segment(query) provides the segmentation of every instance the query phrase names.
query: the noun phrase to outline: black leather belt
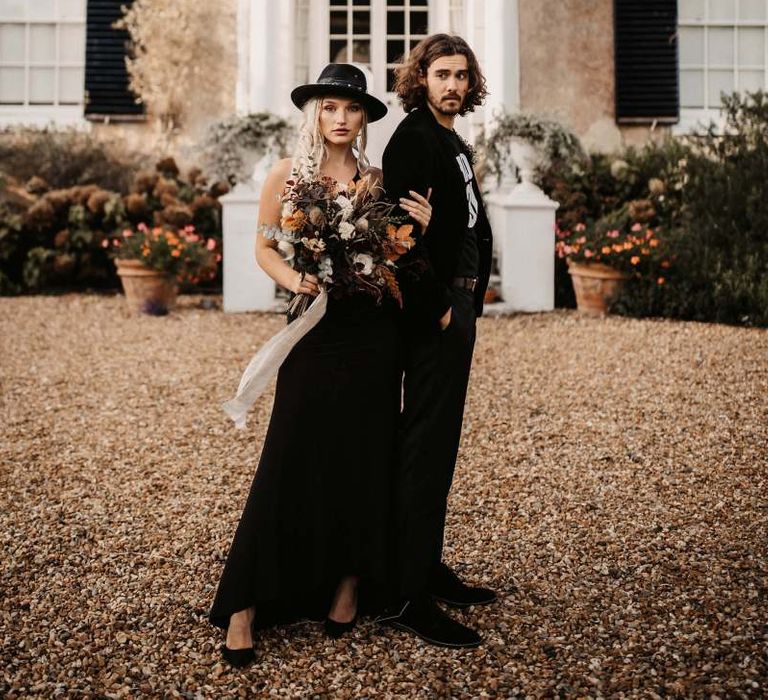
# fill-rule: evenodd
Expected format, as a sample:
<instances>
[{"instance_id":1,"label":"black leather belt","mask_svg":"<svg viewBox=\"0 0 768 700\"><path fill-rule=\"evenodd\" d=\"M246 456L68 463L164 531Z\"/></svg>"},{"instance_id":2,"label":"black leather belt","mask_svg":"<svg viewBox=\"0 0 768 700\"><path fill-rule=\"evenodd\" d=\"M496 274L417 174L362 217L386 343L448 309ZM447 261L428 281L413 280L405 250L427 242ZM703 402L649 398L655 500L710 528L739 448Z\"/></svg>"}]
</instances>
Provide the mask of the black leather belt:
<instances>
[{"instance_id":1,"label":"black leather belt","mask_svg":"<svg viewBox=\"0 0 768 700\"><path fill-rule=\"evenodd\" d=\"M461 288L467 289L473 293L478 283L478 278L474 277L454 277L452 282L453 286Z\"/></svg>"}]
</instances>

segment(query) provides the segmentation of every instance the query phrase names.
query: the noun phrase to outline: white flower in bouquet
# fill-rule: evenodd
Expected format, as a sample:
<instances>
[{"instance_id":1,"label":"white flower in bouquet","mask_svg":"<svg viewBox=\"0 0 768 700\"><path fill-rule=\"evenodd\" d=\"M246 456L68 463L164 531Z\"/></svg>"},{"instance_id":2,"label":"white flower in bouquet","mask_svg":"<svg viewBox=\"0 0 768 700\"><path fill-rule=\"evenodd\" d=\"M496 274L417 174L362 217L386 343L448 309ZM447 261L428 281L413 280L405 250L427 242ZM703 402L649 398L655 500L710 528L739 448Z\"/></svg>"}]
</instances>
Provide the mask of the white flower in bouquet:
<instances>
[{"instance_id":1,"label":"white flower in bouquet","mask_svg":"<svg viewBox=\"0 0 768 700\"><path fill-rule=\"evenodd\" d=\"M354 225L347 221L343 221L339 226L339 231L341 239L345 240L349 240L354 237L355 231L356 230Z\"/></svg>"},{"instance_id":2,"label":"white flower in bouquet","mask_svg":"<svg viewBox=\"0 0 768 700\"><path fill-rule=\"evenodd\" d=\"M292 202L288 201L283 204L281 212L281 217L286 218L290 216L295 210L294 204Z\"/></svg>"},{"instance_id":3,"label":"white flower in bouquet","mask_svg":"<svg viewBox=\"0 0 768 700\"><path fill-rule=\"evenodd\" d=\"M319 262L318 278L323 281L329 283L333 281L332 274L333 274L333 270L331 258L325 255Z\"/></svg>"},{"instance_id":4,"label":"white flower in bouquet","mask_svg":"<svg viewBox=\"0 0 768 700\"><path fill-rule=\"evenodd\" d=\"M274 239L280 242L296 243L300 240L296 232L284 229L280 229L276 227L273 228L277 229L274 232Z\"/></svg>"},{"instance_id":5,"label":"white flower in bouquet","mask_svg":"<svg viewBox=\"0 0 768 700\"><path fill-rule=\"evenodd\" d=\"M282 255L285 261L291 261L295 256L295 250L294 245L286 240L279 240L277 246L278 249Z\"/></svg>"},{"instance_id":6,"label":"white flower in bouquet","mask_svg":"<svg viewBox=\"0 0 768 700\"><path fill-rule=\"evenodd\" d=\"M323 252L326 247L326 242L320 239L303 237L302 236L301 241L306 248L315 253Z\"/></svg>"},{"instance_id":7,"label":"white flower in bouquet","mask_svg":"<svg viewBox=\"0 0 768 700\"><path fill-rule=\"evenodd\" d=\"M371 255L362 253L358 253L353 259L353 264L358 273L365 275L370 275L373 269L373 259Z\"/></svg>"},{"instance_id":8,"label":"white flower in bouquet","mask_svg":"<svg viewBox=\"0 0 768 700\"><path fill-rule=\"evenodd\" d=\"M353 213L353 205L350 199L343 195L339 195L335 200L335 204L339 207L339 213L342 221L346 221Z\"/></svg>"}]
</instances>

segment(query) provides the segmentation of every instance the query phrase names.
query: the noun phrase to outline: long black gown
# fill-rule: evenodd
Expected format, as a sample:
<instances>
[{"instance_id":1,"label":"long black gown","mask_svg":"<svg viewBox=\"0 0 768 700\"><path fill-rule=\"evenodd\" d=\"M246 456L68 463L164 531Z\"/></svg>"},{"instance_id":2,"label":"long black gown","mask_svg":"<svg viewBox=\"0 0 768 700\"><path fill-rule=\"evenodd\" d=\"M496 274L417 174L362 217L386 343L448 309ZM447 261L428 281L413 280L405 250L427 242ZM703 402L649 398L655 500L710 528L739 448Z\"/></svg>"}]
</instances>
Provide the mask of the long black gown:
<instances>
[{"instance_id":1,"label":"long black gown","mask_svg":"<svg viewBox=\"0 0 768 700\"><path fill-rule=\"evenodd\" d=\"M401 393L401 354L397 305L387 297L380 307L367 295L360 294L340 299L329 298L325 316L293 349L278 372L274 404L257 471L228 555L209 618L214 625L226 629L232 613L255 606L257 628L307 617L318 619L326 615L340 580L347 575L361 576L359 608L373 610L383 602L392 574L392 513L396 433Z\"/></svg>"}]
</instances>

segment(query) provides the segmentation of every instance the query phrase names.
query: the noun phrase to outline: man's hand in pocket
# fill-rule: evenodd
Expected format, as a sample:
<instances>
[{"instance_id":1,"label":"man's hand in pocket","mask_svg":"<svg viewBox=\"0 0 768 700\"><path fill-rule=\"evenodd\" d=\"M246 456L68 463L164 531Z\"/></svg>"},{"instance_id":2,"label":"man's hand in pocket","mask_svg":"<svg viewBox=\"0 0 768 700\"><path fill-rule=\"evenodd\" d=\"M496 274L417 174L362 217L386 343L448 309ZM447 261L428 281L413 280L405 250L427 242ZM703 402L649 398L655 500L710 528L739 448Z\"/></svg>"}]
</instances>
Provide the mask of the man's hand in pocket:
<instances>
[{"instance_id":1,"label":"man's hand in pocket","mask_svg":"<svg viewBox=\"0 0 768 700\"><path fill-rule=\"evenodd\" d=\"M440 319L441 330L445 330L451 322L452 312L452 308L449 308L445 315Z\"/></svg>"}]
</instances>

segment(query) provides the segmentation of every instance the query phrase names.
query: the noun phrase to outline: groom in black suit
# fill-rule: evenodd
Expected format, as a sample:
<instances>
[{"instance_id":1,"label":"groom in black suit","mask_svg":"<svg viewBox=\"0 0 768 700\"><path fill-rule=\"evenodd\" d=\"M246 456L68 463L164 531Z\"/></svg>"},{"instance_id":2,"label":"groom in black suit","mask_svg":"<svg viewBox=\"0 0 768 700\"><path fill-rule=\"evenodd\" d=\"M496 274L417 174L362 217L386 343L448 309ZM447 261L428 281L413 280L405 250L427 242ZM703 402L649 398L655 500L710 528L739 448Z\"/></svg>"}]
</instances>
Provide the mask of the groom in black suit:
<instances>
[{"instance_id":1,"label":"groom in black suit","mask_svg":"<svg viewBox=\"0 0 768 700\"><path fill-rule=\"evenodd\" d=\"M471 48L460 37L438 34L423 39L397 73L395 88L407 114L391 138L383 157L384 187L395 202L413 190L425 195L431 186L433 213L428 230L398 263L403 302L406 349L403 410L399 440L398 517L399 595L402 602L384 622L409 631L432 643L454 647L479 646L480 635L449 617L434 601L460 608L492 602L496 597L492 590L468 586L442 561L442 554L447 501L457 456L474 343L476 318L481 315L491 267L492 235L472 166L472 152L453 129L455 117L474 110L486 96L485 81Z\"/></svg>"}]
</instances>

